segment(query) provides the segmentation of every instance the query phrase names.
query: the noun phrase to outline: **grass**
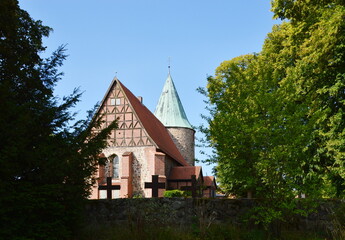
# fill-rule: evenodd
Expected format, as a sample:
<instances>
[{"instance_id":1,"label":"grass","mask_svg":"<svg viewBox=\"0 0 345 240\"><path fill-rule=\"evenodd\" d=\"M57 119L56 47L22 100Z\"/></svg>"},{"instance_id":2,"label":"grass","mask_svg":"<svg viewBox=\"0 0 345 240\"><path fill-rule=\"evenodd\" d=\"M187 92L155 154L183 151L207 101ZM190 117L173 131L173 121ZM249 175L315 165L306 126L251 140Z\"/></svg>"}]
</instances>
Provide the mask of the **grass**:
<instances>
[{"instance_id":1,"label":"grass","mask_svg":"<svg viewBox=\"0 0 345 240\"><path fill-rule=\"evenodd\" d=\"M120 226L95 226L86 228L79 232L77 237L72 240L125 240L129 239L134 240L229 240L264 240L268 239L295 240L303 239L304 240L320 240L331 239L324 236L325 235L312 232L297 232L299 231L282 232L281 237L277 238L262 230L258 229L243 229L228 225L214 225L210 227L205 231L202 231L195 226L191 226L187 228L172 227L164 226L166 227L161 227L153 225L149 225L145 226L132 228Z\"/></svg>"}]
</instances>

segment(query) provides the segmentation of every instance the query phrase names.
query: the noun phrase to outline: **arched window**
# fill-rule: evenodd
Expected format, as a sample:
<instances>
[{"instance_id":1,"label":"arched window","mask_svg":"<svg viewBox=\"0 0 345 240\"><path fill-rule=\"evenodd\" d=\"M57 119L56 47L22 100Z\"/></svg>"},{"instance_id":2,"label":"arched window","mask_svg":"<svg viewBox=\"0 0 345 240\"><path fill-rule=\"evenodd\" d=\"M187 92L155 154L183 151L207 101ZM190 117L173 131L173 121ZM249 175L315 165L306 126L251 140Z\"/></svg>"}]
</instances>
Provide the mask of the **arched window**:
<instances>
[{"instance_id":1,"label":"arched window","mask_svg":"<svg viewBox=\"0 0 345 240\"><path fill-rule=\"evenodd\" d=\"M119 177L119 157L117 156L115 156L112 161L112 178L114 179L118 179Z\"/></svg>"}]
</instances>

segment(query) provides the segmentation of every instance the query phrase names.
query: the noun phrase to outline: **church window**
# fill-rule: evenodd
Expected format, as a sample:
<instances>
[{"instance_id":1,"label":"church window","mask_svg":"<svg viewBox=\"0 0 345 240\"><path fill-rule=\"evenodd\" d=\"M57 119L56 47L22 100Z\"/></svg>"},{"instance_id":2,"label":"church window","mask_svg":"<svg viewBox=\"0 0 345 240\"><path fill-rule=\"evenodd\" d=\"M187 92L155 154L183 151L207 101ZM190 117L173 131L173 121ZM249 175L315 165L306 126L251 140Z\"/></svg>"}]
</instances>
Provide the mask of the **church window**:
<instances>
[{"instance_id":1,"label":"church window","mask_svg":"<svg viewBox=\"0 0 345 240\"><path fill-rule=\"evenodd\" d=\"M113 169L112 174L112 178L117 179L119 178L119 157L117 156L116 155L113 159L112 165Z\"/></svg>"}]
</instances>

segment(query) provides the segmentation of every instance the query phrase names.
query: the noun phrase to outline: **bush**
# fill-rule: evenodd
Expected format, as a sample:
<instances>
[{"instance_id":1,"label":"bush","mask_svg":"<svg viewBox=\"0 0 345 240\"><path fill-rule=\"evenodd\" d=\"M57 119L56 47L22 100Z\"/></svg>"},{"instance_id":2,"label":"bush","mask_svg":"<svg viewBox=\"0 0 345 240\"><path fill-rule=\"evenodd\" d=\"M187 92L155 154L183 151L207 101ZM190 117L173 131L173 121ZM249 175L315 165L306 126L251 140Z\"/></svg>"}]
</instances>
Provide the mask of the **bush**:
<instances>
[{"instance_id":1,"label":"bush","mask_svg":"<svg viewBox=\"0 0 345 240\"><path fill-rule=\"evenodd\" d=\"M177 197L187 197L187 196L186 192L179 190L168 190L164 192L164 197L168 198Z\"/></svg>"}]
</instances>

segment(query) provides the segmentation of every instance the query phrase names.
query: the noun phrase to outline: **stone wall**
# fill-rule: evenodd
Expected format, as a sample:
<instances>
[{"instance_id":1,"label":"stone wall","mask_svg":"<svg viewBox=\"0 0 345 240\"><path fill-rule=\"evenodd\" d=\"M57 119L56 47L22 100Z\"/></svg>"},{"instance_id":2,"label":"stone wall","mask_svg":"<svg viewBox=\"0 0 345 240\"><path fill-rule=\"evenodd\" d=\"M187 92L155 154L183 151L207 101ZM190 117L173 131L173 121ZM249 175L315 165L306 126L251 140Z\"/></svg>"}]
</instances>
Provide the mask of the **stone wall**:
<instances>
[{"instance_id":1,"label":"stone wall","mask_svg":"<svg viewBox=\"0 0 345 240\"><path fill-rule=\"evenodd\" d=\"M133 161L132 165L133 175L133 191L135 195L148 196L151 194L150 190L144 188L144 181L151 181L152 174L150 171L150 166L148 165L149 159L153 160L156 149L154 146L140 146L136 147L109 147L103 150L106 157L116 154L120 160L119 169L122 169L122 163L121 159L123 154L127 152L133 152ZM97 187L93 188L93 192L97 192ZM116 180L113 180L113 182L120 182L120 179ZM94 194L94 198L97 198L97 194Z\"/></svg>"},{"instance_id":2,"label":"stone wall","mask_svg":"<svg viewBox=\"0 0 345 240\"><path fill-rule=\"evenodd\" d=\"M94 226L98 224L105 225L124 224L124 225L141 223L159 225L165 225L182 226L187 227L193 224L202 222L204 224L231 224L235 226L240 226L244 224L243 219L250 214L250 210L259 203L257 200L243 199L193 199L189 198L185 199L179 198L158 198L156 199L125 199L103 200L90 200L87 205L86 212L86 221L87 225ZM305 217L301 216L293 216L290 222L284 223L286 228L297 230L319 231L326 230L332 227L332 211L340 206L344 209L344 202L338 201L327 201L321 203L315 212Z\"/></svg>"},{"instance_id":3,"label":"stone wall","mask_svg":"<svg viewBox=\"0 0 345 240\"><path fill-rule=\"evenodd\" d=\"M184 158L191 166L194 166L195 154L194 150L195 148L195 140L194 138L195 132L193 129L177 127L167 127L167 129L173 141Z\"/></svg>"}]
</instances>

